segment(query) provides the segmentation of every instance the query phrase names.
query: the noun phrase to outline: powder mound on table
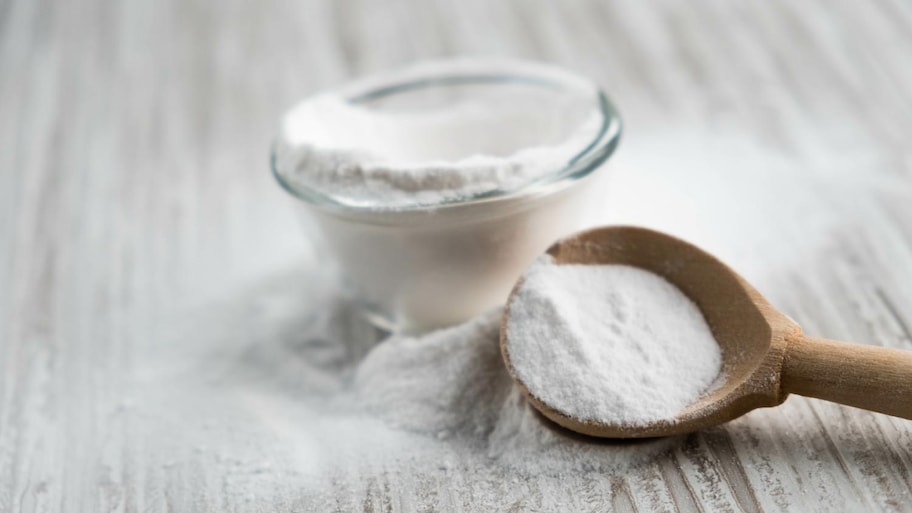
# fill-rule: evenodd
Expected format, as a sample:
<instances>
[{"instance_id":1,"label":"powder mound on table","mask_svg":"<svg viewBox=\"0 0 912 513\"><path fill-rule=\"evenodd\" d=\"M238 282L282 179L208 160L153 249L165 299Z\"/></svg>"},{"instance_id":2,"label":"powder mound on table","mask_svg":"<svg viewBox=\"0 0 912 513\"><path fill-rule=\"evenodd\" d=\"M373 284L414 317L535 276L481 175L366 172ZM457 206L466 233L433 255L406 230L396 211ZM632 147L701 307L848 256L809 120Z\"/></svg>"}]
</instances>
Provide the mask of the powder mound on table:
<instances>
[{"instance_id":1,"label":"powder mound on table","mask_svg":"<svg viewBox=\"0 0 912 513\"><path fill-rule=\"evenodd\" d=\"M578 437L554 425L535 411L512 382L502 362L499 347L499 333L501 310L497 309L463 324L415 337L393 337L378 345L364 360L357 371L352 392L360 406L389 425L416 435L416 444L427 437L444 447L454 448L464 458L478 458L524 475L555 475L583 471L610 473L628 470L667 451L679 442L676 438L621 444ZM377 448L362 452L362 464L367 464Z\"/></svg>"},{"instance_id":2,"label":"powder mound on table","mask_svg":"<svg viewBox=\"0 0 912 513\"><path fill-rule=\"evenodd\" d=\"M418 337L393 337L378 345L361 364L355 377L355 391L361 403L367 410L397 426L411 431L431 434L443 439L451 436L474 437L483 436L491 430L512 383L503 366L498 345L500 320L499 308L466 323Z\"/></svg>"},{"instance_id":3,"label":"powder mound on table","mask_svg":"<svg viewBox=\"0 0 912 513\"><path fill-rule=\"evenodd\" d=\"M580 472L597 472L601 474L615 474L627 472L664 454L681 444L682 437L670 437L640 440L604 440L577 435L556 425L546 419L531 406L517 386L513 386L508 397L501 410L494 429L488 438L487 455L499 464L522 474L537 475L565 475Z\"/></svg>"},{"instance_id":4,"label":"powder mound on table","mask_svg":"<svg viewBox=\"0 0 912 513\"><path fill-rule=\"evenodd\" d=\"M656 274L633 267L620 265L556 265L547 254L530 268L511 302L508 351L515 373L540 400L574 418L634 426L674 417L695 401L713 385L721 371L721 351L698 307L677 288Z\"/></svg>"}]
</instances>

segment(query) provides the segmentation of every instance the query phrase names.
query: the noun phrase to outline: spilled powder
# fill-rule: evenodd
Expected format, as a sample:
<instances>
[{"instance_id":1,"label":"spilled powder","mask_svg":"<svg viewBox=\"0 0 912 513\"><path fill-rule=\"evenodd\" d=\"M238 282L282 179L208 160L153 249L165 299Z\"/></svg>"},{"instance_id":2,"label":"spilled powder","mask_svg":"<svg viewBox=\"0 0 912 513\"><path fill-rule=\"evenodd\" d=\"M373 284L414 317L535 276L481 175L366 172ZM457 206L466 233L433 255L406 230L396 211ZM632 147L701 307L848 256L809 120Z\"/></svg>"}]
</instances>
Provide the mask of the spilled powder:
<instances>
[{"instance_id":1,"label":"spilled powder","mask_svg":"<svg viewBox=\"0 0 912 513\"><path fill-rule=\"evenodd\" d=\"M361 364L355 379L355 392L363 407L372 414L401 429L417 434L428 435L484 460L489 464L503 466L525 474L548 474L585 471L614 472L625 471L668 450L677 441L673 439L633 444L615 444L580 438L553 425L536 412L512 383L502 363L499 347L499 332L501 313L499 309L467 323L416 338L395 338L382 342Z\"/></svg>"},{"instance_id":2,"label":"spilled powder","mask_svg":"<svg viewBox=\"0 0 912 513\"><path fill-rule=\"evenodd\" d=\"M643 503L653 510L673 510L676 502L659 482L668 467L692 464L682 438L627 444L581 440L543 420L526 402L499 365L496 312L459 326L417 338L392 338L377 345L372 331L362 324L315 259L289 272L276 269L276 263L249 269L257 278L253 287L219 282L217 300L207 300L196 310L177 303L176 319L155 319L132 347L136 375L118 391L123 398L110 418L129 429L138 442L124 457L146 452L149 471L182 476L196 485L168 491L188 501L209 490L206 483L215 483L231 504L270 499L302 504L301 509L328 511L363 509L362 499L385 489L420 499L402 509L500 511L521 506L555 511L587 508L575 500L621 482L638 494L646 490L656 502ZM835 158L816 176L805 161L765 147L754 138L736 133L695 133L690 129L638 135L625 142L615 162L612 180L596 222L646 225L686 238L721 257L777 302L787 305L797 272L829 257L829 245L856 239L864 230L858 219L877 219L876 201L891 190L881 190L888 167ZM546 494L569 503L535 503ZM443 487L453 493L434 494Z\"/></svg>"},{"instance_id":3,"label":"spilled powder","mask_svg":"<svg viewBox=\"0 0 912 513\"><path fill-rule=\"evenodd\" d=\"M507 348L514 371L530 392L546 404L574 418L611 424L636 426L659 420L670 420L695 401L713 384L721 371L721 351L698 307L676 287L658 275L635 267L620 265L556 265L550 256L544 255L526 272L511 301Z\"/></svg>"},{"instance_id":4,"label":"spilled powder","mask_svg":"<svg viewBox=\"0 0 912 513\"><path fill-rule=\"evenodd\" d=\"M484 315L474 321L414 338L403 337L386 340L375 348L359 367L355 380L355 388L360 401L372 413L386 418L400 427L417 432L429 433L439 437L485 435L491 431L511 386L509 376L504 372L497 341L499 334L499 311Z\"/></svg>"}]
</instances>

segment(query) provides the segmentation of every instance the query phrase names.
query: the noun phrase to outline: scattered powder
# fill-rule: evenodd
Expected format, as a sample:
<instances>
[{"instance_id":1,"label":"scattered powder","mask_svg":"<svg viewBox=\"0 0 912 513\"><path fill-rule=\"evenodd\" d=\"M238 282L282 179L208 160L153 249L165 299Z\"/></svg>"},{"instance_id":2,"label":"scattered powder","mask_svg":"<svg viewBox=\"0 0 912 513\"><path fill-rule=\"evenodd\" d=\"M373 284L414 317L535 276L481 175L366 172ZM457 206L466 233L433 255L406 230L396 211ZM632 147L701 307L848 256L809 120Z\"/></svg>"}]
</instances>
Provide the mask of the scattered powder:
<instances>
[{"instance_id":1,"label":"scattered powder","mask_svg":"<svg viewBox=\"0 0 912 513\"><path fill-rule=\"evenodd\" d=\"M603 120L597 109L597 88L586 80L550 66L513 61L490 61L459 60L427 63L354 83L342 91L321 93L302 102L285 114L276 146L276 167L293 187L305 187L352 202L390 208L416 204L430 205L501 189L513 189L537 177L559 170L596 138ZM507 83L491 87L477 86L462 97L449 88L428 89L423 97L439 95L418 105L394 106L349 101L352 91L363 93L370 85L396 83L412 78L434 77L436 73L458 73L463 69L478 73L489 72L522 74L561 81L567 89L566 94L556 94L554 88Z\"/></svg>"},{"instance_id":2,"label":"scattered powder","mask_svg":"<svg viewBox=\"0 0 912 513\"><path fill-rule=\"evenodd\" d=\"M594 472L600 475L622 475L667 454L682 443L683 437L670 437L647 440L602 440L583 436L564 429L546 419L533 408L516 386L512 386L493 431L487 438L487 456L496 464L526 475L562 475Z\"/></svg>"},{"instance_id":3,"label":"scattered powder","mask_svg":"<svg viewBox=\"0 0 912 513\"><path fill-rule=\"evenodd\" d=\"M635 267L620 265L557 265L546 254L529 269L511 301L508 333L510 361L516 374L534 396L571 417L620 425L642 425L656 420L670 419L698 399L719 376L721 368L720 349L698 307L676 287L658 275Z\"/></svg>"},{"instance_id":4,"label":"scattered powder","mask_svg":"<svg viewBox=\"0 0 912 513\"><path fill-rule=\"evenodd\" d=\"M182 320L157 318L133 345L136 380L124 384L124 399L111 414L112 422L122 422L154 462L198 485L171 491L190 501L212 481L229 500L255 491L257 497L301 501L304 508L325 498L324 510L362 509L357 501L392 483L392 491L436 490L444 482L454 491L453 497L429 496L420 503L428 509L503 510L534 506L541 489L559 491L571 504L544 504L538 509L585 509L576 499L618 475L628 476L624 486L652 487L671 457L688 466L691 456L681 452L682 437L622 444L583 439L558 428L538 415L511 383L499 360L497 311L460 325L416 338L394 338L376 345L371 328L358 323L355 311L325 279L324 269L315 261L306 268L264 279L275 267L274 261L248 270L257 277L257 288L233 288L220 282L219 302L194 311L181 310ZM842 162L828 163L826 179L818 180L801 168L804 163L776 152L743 135L695 134L689 129L656 134L638 134L623 144L599 222L636 223L675 233L713 251L765 288L770 297L795 286L791 272L828 255L827 244L857 238L862 211L882 194L857 178L833 173ZM886 178L885 166L865 166L869 177ZM673 496L647 507L674 510ZM262 263L261 250L247 260Z\"/></svg>"},{"instance_id":5,"label":"scattered powder","mask_svg":"<svg viewBox=\"0 0 912 513\"><path fill-rule=\"evenodd\" d=\"M588 471L607 472L625 471L666 451L677 443L677 439L659 440L634 444L603 442L577 436L554 425L534 410L511 381L500 356L499 335L501 311L497 309L470 322L419 337L388 339L378 346L359 367L355 382L355 395L366 410L395 426L417 434L428 435L461 447L462 452L490 465L503 466L524 474L538 475Z\"/></svg>"},{"instance_id":6,"label":"scattered powder","mask_svg":"<svg viewBox=\"0 0 912 513\"><path fill-rule=\"evenodd\" d=\"M377 346L360 365L355 380L358 398L370 412L408 430L433 434L438 437L486 435L492 429L499 411L511 386L511 381L501 361L498 343L500 314L499 310L481 316L474 321L414 338L400 337L389 339Z\"/></svg>"}]
</instances>

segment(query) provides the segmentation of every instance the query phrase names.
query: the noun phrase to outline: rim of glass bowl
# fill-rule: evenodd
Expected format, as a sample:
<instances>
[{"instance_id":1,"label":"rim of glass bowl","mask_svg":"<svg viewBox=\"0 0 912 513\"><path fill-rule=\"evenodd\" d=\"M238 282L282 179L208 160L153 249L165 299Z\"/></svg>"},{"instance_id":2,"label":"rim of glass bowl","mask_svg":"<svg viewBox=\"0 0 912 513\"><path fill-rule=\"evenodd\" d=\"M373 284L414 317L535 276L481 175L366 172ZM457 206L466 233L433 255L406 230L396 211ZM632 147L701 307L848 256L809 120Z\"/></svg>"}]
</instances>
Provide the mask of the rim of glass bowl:
<instances>
[{"instance_id":1,"label":"rim of glass bowl","mask_svg":"<svg viewBox=\"0 0 912 513\"><path fill-rule=\"evenodd\" d=\"M596 169L613 154L619 142L622 131L622 124L619 112L606 93L593 83L565 70L560 70L567 78L538 76L505 72L479 72L467 73L456 71L431 77L422 77L379 86L358 94L347 95L347 100L355 104L421 89L442 86L473 84L519 83L554 88L569 87L571 78L577 81L582 79L591 86L597 97L597 107L602 117L602 123L596 136L561 168L526 181L512 188L498 188L463 197L450 198L433 204L420 203L385 206L336 195L332 195L302 184L292 185L285 180L276 165L276 142L273 142L270 153L270 166L273 175L282 188L295 197L318 208L337 212L360 213L411 212L425 210L434 210L471 204L535 196L552 191L556 185L563 183L569 184L586 176Z\"/></svg>"}]
</instances>

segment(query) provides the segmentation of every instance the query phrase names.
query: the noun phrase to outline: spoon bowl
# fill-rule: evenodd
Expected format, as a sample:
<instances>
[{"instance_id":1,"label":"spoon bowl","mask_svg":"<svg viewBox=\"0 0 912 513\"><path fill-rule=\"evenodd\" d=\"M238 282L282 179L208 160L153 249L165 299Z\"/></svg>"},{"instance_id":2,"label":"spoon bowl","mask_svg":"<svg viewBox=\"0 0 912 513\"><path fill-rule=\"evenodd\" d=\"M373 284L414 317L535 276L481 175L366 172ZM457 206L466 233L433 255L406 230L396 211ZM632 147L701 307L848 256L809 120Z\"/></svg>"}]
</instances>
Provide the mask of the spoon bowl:
<instances>
[{"instance_id":1,"label":"spoon bowl","mask_svg":"<svg viewBox=\"0 0 912 513\"><path fill-rule=\"evenodd\" d=\"M633 266L658 274L677 287L698 306L710 327L722 353L722 370L714 386L694 403L673 418L632 426L578 419L562 412L559 405L546 404L533 394L517 376L511 360L507 326L511 323L510 307L519 283L508 300L501 327L501 349L508 371L534 407L557 424L582 434L610 438L645 438L693 432L726 422L757 408L775 406L782 403L791 392L912 419L912 352L806 337L796 323L770 305L764 297L724 263L693 245L669 235L639 227L618 226L589 230L559 241L546 250L556 264L606 265L613 264Z\"/></svg>"}]
</instances>

